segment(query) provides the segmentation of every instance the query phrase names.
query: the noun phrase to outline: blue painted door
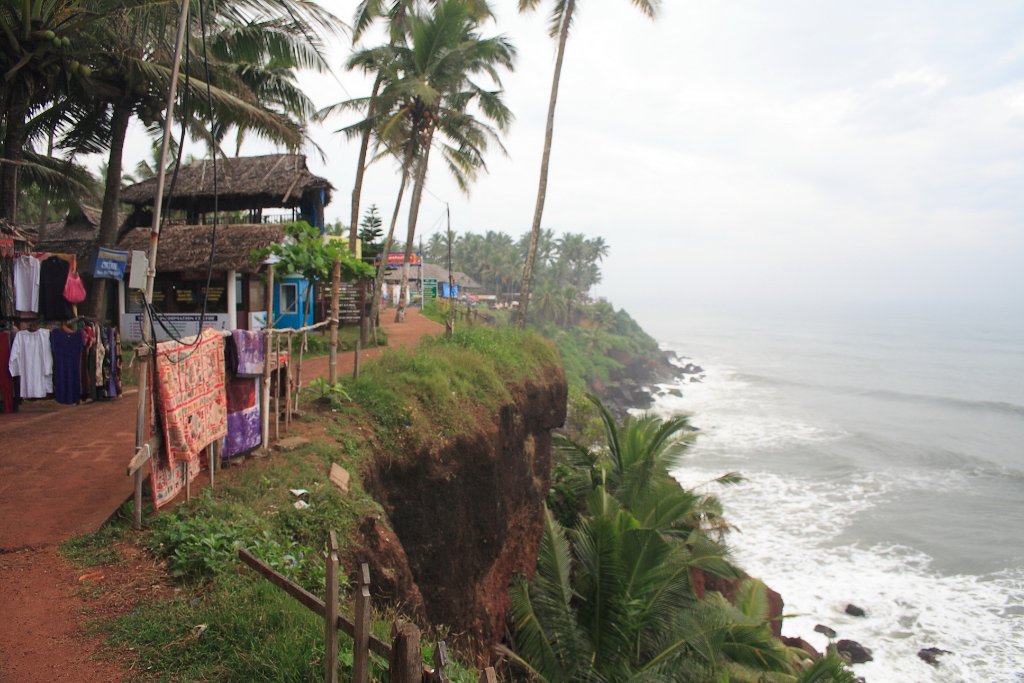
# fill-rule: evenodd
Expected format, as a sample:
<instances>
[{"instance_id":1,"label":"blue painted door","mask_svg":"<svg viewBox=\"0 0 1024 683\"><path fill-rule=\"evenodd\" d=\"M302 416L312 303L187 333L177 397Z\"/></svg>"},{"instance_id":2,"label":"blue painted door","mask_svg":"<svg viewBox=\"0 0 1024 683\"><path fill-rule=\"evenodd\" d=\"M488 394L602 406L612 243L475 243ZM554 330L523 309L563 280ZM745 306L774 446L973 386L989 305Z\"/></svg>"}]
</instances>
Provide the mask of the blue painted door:
<instances>
[{"instance_id":1,"label":"blue painted door","mask_svg":"<svg viewBox=\"0 0 1024 683\"><path fill-rule=\"evenodd\" d=\"M307 299L312 293L307 281L300 276L285 276L282 281L274 283L274 328L299 328L311 324L313 320L313 305L309 305L309 314L304 320L303 315L306 309Z\"/></svg>"}]
</instances>

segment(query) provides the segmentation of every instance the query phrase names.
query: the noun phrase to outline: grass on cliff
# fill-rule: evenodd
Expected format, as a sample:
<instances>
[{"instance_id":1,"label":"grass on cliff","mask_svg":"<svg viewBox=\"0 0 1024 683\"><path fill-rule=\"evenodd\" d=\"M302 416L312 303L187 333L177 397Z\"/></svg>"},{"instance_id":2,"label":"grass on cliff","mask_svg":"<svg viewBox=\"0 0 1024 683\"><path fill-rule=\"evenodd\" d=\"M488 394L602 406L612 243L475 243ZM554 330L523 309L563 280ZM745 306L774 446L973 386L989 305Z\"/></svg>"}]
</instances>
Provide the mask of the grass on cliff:
<instances>
[{"instance_id":1,"label":"grass on cliff","mask_svg":"<svg viewBox=\"0 0 1024 683\"><path fill-rule=\"evenodd\" d=\"M343 382L355 410L365 411L376 424L378 435L382 441L414 447L428 438L446 440L471 427L476 417L474 409L495 407L510 399L509 385L537 377L546 371L555 372L559 364L557 353L551 344L536 334L479 325L460 329L450 338L439 336L426 339L414 350L394 350L385 354L376 362L367 366L358 379L348 379Z\"/></svg>"}]
</instances>

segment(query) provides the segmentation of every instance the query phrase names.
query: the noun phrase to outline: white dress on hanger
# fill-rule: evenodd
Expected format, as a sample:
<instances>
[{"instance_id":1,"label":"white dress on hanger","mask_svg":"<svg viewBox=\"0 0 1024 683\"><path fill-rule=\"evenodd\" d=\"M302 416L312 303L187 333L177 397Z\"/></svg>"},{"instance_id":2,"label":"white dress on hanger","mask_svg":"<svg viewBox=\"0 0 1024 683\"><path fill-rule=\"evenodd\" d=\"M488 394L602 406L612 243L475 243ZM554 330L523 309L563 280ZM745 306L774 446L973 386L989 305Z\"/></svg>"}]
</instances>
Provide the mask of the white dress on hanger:
<instances>
[{"instance_id":1,"label":"white dress on hanger","mask_svg":"<svg viewBox=\"0 0 1024 683\"><path fill-rule=\"evenodd\" d=\"M48 329L40 329L34 332L23 331L16 333L11 350L9 362L9 371L12 376L20 376L21 398L44 398L53 391L53 361Z\"/></svg>"}]
</instances>

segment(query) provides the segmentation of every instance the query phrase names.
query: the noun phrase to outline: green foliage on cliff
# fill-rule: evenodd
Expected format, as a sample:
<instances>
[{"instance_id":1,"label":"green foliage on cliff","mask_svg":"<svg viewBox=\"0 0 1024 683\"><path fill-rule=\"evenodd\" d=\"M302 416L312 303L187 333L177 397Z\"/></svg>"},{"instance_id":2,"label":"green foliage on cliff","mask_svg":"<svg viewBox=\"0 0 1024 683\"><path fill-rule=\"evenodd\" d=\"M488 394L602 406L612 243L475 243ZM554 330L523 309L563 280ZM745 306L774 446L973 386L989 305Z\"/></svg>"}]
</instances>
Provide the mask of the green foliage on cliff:
<instances>
[{"instance_id":1,"label":"green foliage on cliff","mask_svg":"<svg viewBox=\"0 0 1024 683\"><path fill-rule=\"evenodd\" d=\"M358 379L347 379L342 382L353 403L353 410L365 410L375 422L382 440L407 445L428 437L449 438L473 427L476 416L473 409L478 406L492 407L510 399L508 385L538 376L543 369L556 369L559 363L555 348L535 333L481 326L461 329L450 338L439 336L426 339L414 350L391 350L364 370Z\"/></svg>"}]
</instances>

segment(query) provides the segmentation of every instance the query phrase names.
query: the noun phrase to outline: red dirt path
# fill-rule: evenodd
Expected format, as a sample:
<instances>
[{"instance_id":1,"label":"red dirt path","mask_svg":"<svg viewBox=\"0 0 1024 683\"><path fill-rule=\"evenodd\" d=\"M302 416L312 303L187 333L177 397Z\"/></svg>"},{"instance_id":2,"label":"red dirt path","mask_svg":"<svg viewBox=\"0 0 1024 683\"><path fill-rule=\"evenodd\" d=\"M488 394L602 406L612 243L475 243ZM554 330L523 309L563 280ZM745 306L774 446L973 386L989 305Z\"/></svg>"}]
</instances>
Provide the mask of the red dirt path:
<instances>
[{"instance_id":1,"label":"red dirt path","mask_svg":"<svg viewBox=\"0 0 1024 683\"><path fill-rule=\"evenodd\" d=\"M52 401L30 402L20 414L0 416L0 682L73 681L84 683L121 680L124 674L116 665L90 659L97 643L82 633L80 622L85 603L77 594L79 573L57 556L56 545L70 537L98 529L131 494L131 482L124 470L133 451L137 393L133 391L114 401L64 407ZM415 346L422 336L440 333L444 327L410 310L404 324L392 323L393 311L384 311L381 317L391 348ZM327 373L327 356L304 361L303 384ZM350 352L338 355L338 374L352 373L355 356ZM380 355L381 349L369 349L360 356L364 362Z\"/></svg>"}]
</instances>

